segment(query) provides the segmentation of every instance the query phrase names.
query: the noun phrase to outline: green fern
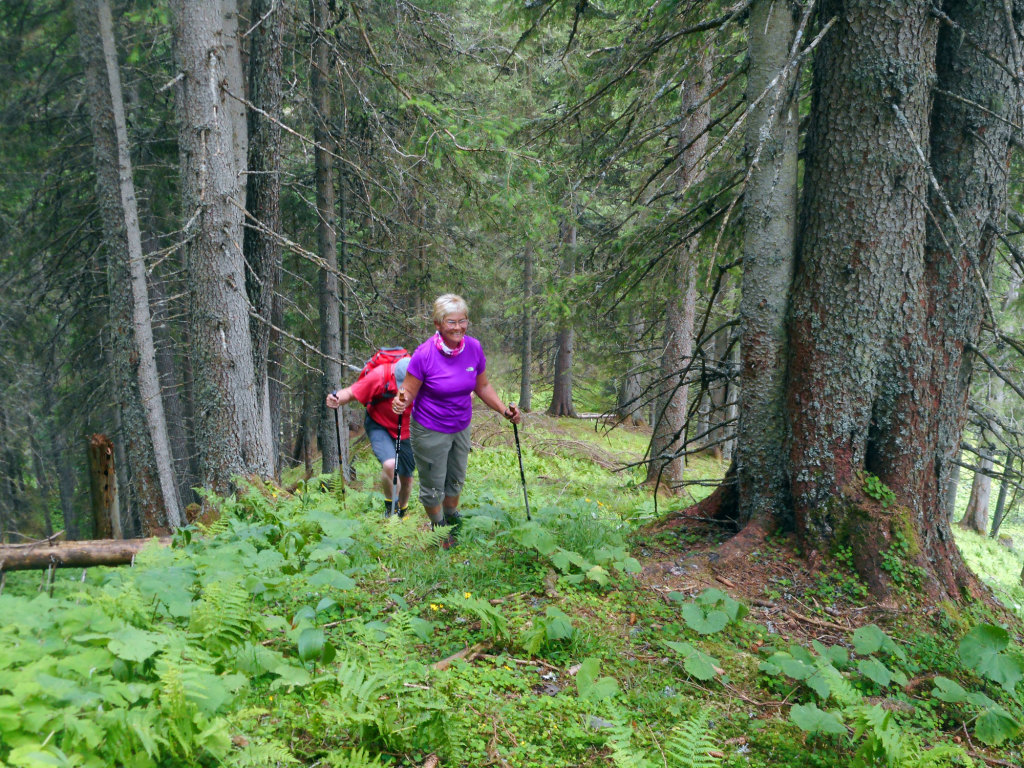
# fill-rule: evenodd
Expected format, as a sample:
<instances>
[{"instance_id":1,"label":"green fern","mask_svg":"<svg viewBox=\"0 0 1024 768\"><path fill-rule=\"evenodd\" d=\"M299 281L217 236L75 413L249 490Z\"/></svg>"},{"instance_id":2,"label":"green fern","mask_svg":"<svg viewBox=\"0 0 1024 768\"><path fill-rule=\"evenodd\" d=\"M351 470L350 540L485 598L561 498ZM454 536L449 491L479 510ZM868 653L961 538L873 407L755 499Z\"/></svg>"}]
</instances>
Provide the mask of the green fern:
<instances>
[{"instance_id":1,"label":"green fern","mask_svg":"<svg viewBox=\"0 0 1024 768\"><path fill-rule=\"evenodd\" d=\"M276 741L261 741L257 742L250 742L240 749L231 754L227 764L237 768L263 768L270 766L299 765L300 761L282 744Z\"/></svg>"},{"instance_id":2,"label":"green fern","mask_svg":"<svg viewBox=\"0 0 1024 768\"><path fill-rule=\"evenodd\" d=\"M611 752L611 759L616 768L653 768L654 765L634 743L634 729L628 722L615 722L611 729L607 744Z\"/></svg>"},{"instance_id":3,"label":"green fern","mask_svg":"<svg viewBox=\"0 0 1024 768\"><path fill-rule=\"evenodd\" d=\"M709 716L706 712L684 721L679 727L672 730L671 734L664 742L663 749L671 768L713 768L719 764L720 758L712 754L717 749L714 730L708 728Z\"/></svg>"},{"instance_id":4,"label":"green fern","mask_svg":"<svg viewBox=\"0 0 1024 768\"><path fill-rule=\"evenodd\" d=\"M371 756L369 752L359 747L349 749L340 749L332 751L321 760L331 768L383 768L383 764L378 756Z\"/></svg>"},{"instance_id":5,"label":"green fern","mask_svg":"<svg viewBox=\"0 0 1024 768\"><path fill-rule=\"evenodd\" d=\"M202 638L203 647L216 654L221 654L249 640L254 627L249 596L238 580L223 582L215 581L206 585L202 597L193 608L190 623L190 632Z\"/></svg>"}]
</instances>

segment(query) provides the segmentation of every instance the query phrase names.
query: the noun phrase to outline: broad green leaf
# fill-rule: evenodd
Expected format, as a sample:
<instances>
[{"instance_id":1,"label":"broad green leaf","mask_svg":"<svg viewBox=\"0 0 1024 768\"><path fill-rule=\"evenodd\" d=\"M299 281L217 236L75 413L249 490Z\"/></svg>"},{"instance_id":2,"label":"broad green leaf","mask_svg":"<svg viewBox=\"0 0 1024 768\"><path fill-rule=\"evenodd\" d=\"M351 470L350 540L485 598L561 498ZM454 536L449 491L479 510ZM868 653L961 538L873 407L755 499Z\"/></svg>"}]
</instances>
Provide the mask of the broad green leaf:
<instances>
[{"instance_id":1,"label":"broad green leaf","mask_svg":"<svg viewBox=\"0 0 1024 768\"><path fill-rule=\"evenodd\" d=\"M860 655L869 655L890 647L894 645L893 641L876 625L872 624L858 628L854 633L852 639L855 652Z\"/></svg>"},{"instance_id":2,"label":"broad green leaf","mask_svg":"<svg viewBox=\"0 0 1024 768\"><path fill-rule=\"evenodd\" d=\"M642 572L642 567L639 561L633 557L628 557L617 565L624 573L638 573Z\"/></svg>"},{"instance_id":3,"label":"broad green leaf","mask_svg":"<svg viewBox=\"0 0 1024 768\"><path fill-rule=\"evenodd\" d=\"M601 586L606 586L609 582L609 578L608 571L600 565L593 565L586 573L587 578L595 582Z\"/></svg>"},{"instance_id":4,"label":"broad green leaf","mask_svg":"<svg viewBox=\"0 0 1024 768\"><path fill-rule=\"evenodd\" d=\"M315 609L316 614L329 610L338 606L337 602L333 599L329 597L325 597L320 600Z\"/></svg>"},{"instance_id":5,"label":"broad green leaf","mask_svg":"<svg viewBox=\"0 0 1024 768\"><path fill-rule=\"evenodd\" d=\"M297 651L299 659L304 662L312 660L319 659L325 643L325 636L323 630L318 628L305 628L300 634L297 645Z\"/></svg>"},{"instance_id":6,"label":"broad green leaf","mask_svg":"<svg viewBox=\"0 0 1024 768\"><path fill-rule=\"evenodd\" d=\"M933 680L934 687L932 691L932 696L948 703L960 703L968 701L968 692L956 682L950 679L940 676L936 676Z\"/></svg>"},{"instance_id":7,"label":"broad green leaf","mask_svg":"<svg viewBox=\"0 0 1024 768\"><path fill-rule=\"evenodd\" d=\"M1006 710L996 704L982 713L975 722L974 733L977 739L990 746L997 746L1007 739L1014 737L1021 731L1021 725Z\"/></svg>"},{"instance_id":8,"label":"broad green leaf","mask_svg":"<svg viewBox=\"0 0 1024 768\"><path fill-rule=\"evenodd\" d=\"M547 640L552 641L567 639L571 638L575 631L571 620L569 616L555 606L549 606L546 610L546 621L544 621Z\"/></svg>"},{"instance_id":9,"label":"broad green leaf","mask_svg":"<svg viewBox=\"0 0 1024 768\"><path fill-rule=\"evenodd\" d=\"M149 632L132 627L128 627L112 635L108 648L116 656L127 661L142 662L149 658L159 651L166 643L164 636L153 632Z\"/></svg>"},{"instance_id":10,"label":"broad green leaf","mask_svg":"<svg viewBox=\"0 0 1024 768\"><path fill-rule=\"evenodd\" d=\"M315 588L328 588L342 590L347 590L352 588L357 584L352 578L334 569L327 568L319 571L311 576L308 580L309 585Z\"/></svg>"},{"instance_id":11,"label":"broad green leaf","mask_svg":"<svg viewBox=\"0 0 1024 768\"><path fill-rule=\"evenodd\" d=\"M965 666L983 676L1001 685L1009 694L1014 695L1017 683L1024 678L1024 665L1015 657L1002 652L1009 644L1010 636L1006 629L989 624L982 624L971 629L961 641L959 648L961 660Z\"/></svg>"},{"instance_id":12,"label":"broad green leaf","mask_svg":"<svg viewBox=\"0 0 1024 768\"><path fill-rule=\"evenodd\" d=\"M428 642L433 634L435 623L418 617L411 617L409 621L409 625L414 634L423 642Z\"/></svg>"},{"instance_id":13,"label":"broad green leaf","mask_svg":"<svg viewBox=\"0 0 1024 768\"><path fill-rule=\"evenodd\" d=\"M597 677L599 670L599 660L592 658L588 658L582 664L576 675L576 681L578 693L581 698L591 701L599 701L618 695L619 689L617 681L610 677Z\"/></svg>"},{"instance_id":14,"label":"broad green leaf","mask_svg":"<svg viewBox=\"0 0 1024 768\"><path fill-rule=\"evenodd\" d=\"M893 676L890 670L880 661L874 658L870 658L858 661L858 671L865 677L871 680L880 686L886 687L892 682Z\"/></svg>"},{"instance_id":15,"label":"broad green leaf","mask_svg":"<svg viewBox=\"0 0 1024 768\"><path fill-rule=\"evenodd\" d=\"M817 733L836 734L846 734L846 729L837 715L832 712L820 710L814 703L806 705L794 705L790 711L790 718L793 723L806 732L813 734Z\"/></svg>"},{"instance_id":16,"label":"broad green leaf","mask_svg":"<svg viewBox=\"0 0 1024 768\"><path fill-rule=\"evenodd\" d=\"M684 659L684 669L695 678L706 681L714 678L720 671L719 663L717 659L686 642L664 641L666 646L680 654Z\"/></svg>"},{"instance_id":17,"label":"broad green leaf","mask_svg":"<svg viewBox=\"0 0 1024 768\"><path fill-rule=\"evenodd\" d=\"M704 607L695 603L688 603L681 607L680 612L687 626L700 634L705 635L713 634L720 631L726 627L729 621L728 615L719 609L711 610L706 613Z\"/></svg>"}]
</instances>

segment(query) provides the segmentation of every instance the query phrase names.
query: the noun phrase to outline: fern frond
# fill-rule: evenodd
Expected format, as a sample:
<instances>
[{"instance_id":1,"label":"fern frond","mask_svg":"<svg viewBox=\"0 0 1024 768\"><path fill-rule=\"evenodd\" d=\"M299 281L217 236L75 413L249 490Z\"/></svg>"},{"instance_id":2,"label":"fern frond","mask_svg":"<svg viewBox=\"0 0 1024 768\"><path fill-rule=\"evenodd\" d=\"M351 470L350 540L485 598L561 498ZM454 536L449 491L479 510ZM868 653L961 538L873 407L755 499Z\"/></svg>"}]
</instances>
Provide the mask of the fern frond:
<instances>
[{"instance_id":1,"label":"fern frond","mask_svg":"<svg viewBox=\"0 0 1024 768\"><path fill-rule=\"evenodd\" d=\"M250 741L246 746L230 755L227 764L239 768L264 768L268 766L299 765L300 761L282 744L276 741L268 741L254 742Z\"/></svg>"},{"instance_id":2,"label":"fern frond","mask_svg":"<svg viewBox=\"0 0 1024 768\"><path fill-rule=\"evenodd\" d=\"M248 593L237 580L224 582L215 581L206 585L202 597L193 607L190 622L190 632L200 636L203 641L203 647L216 654L220 654L247 641L253 629L252 613Z\"/></svg>"},{"instance_id":3,"label":"fern frond","mask_svg":"<svg viewBox=\"0 0 1024 768\"><path fill-rule=\"evenodd\" d=\"M371 756L369 752L359 747L351 749L341 749L332 751L323 758L323 762L332 768L382 768L383 764L378 756Z\"/></svg>"},{"instance_id":4,"label":"fern frond","mask_svg":"<svg viewBox=\"0 0 1024 768\"><path fill-rule=\"evenodd\" d=\"M720 759L711 754L717 748L714 730L708 728L709 715L705 712L683 722L679 727L673 729L670 736L664 741L663 750L672 768L713 768L719 764Z\"/></svg>"},{"instance_id":5,"label":"fern frond","mask_svg":"<svg viewBox=\"0 0 1024 768\"><path fill-rule=\"evenodd\" d=\"M653 768L653 764L633 742L634 732L632 726L628 723L616 722L610 730L610 735L606 744L610 748L612 761L616 768Z\"/></svg>"},{"instance_id":6,"label":"fern frond","mask_svg":"<svg viewBox=\"0 0 1024 768\"><path fill-rule=\"evenodd\" d=\"M860 704L863 700L863 694L853 686L851 682L838 670L830 664L821 664L818 673L828 682L831 698L842 707L851 707Z\"/></svg>"}]
</instances>

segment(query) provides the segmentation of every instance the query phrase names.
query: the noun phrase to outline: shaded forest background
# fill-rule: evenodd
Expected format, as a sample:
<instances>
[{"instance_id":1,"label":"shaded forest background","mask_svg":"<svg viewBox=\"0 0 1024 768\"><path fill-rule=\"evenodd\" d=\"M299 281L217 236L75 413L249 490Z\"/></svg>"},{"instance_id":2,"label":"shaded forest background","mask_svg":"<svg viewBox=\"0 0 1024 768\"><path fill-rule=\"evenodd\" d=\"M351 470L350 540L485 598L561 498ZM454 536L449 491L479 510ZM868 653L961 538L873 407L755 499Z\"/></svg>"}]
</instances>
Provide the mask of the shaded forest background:
<instances>
[{"instance_id":1,"label":"shaded forest background","mask_svg":"<svg viewBox=\"0 0 1024 768\"><path fill-rule=\"evenodd\" d=\"M965 307L948 366L913 368L909 381L949 374L966 394L943 400L948 420L935 489L896 491L920 525L947 531L959 468L980 469L965 522L995 536L1006 512L1016 508L1021 454L1018 343L1020 189L1009 149L1019 141L1020 9L1013 2L965 30L971 3L917 9L904 2L894 15L921 60L891 54L881 33L878 50L859 51L851 32L858 18L880 18L885 2L6 2L0 6L0 538L39 537L63 528L70 539L92 534L88 447L95 434L106 435L118 477L122 532L128 536L175 529L187 520L196 489L231 490L231 477L280 471L303 463L308 473L347 465L347 444L336 445L333 415L322 407L324 393L350 377L377 346L415 346L429 331L430 303L438 293L459 292L470 302L473 331L498 366L499 380L523 406L573 418L581 409L653 426L648 480L678 492L705 479L684 473L685 456L709 450L727 463L754 440L736 442L742 399L779 385L743 379L743 370L774 370L740 341L754 324L740 302L765 289L765 303L798 324L802 309L787 309L795 249L765 277L757 214L790 230L761 237L861 243L836 215L816 220L812 193L827 197L806 165L827 141L853 152L858 146L882 146L880 167L894 180L884 191L923 245L926 226L950 214L936 229L970 274L963 284L941 270L927 284L949 284L953 303ZM979 175L1000 177L978 225L957 208L958 198L935 166L941 98L966 110L958 136L985 136ZM826 129L830 88L840 92L839 72L876 58L884 95L868 90L882 117L848 141ZM878 444L886 406L868 404L852 465L882 475L904 471ZM776 483L761 505L728 512L742 523L774 516L808 530L800 509L823 496L814 489L792 506L787 480ZM875 355L845 389L865 393L899 380L891 354ZM896 262L880 265L877 284L859 283L861 303L886 305L901 289ZM979 101L941 67L953 39L977 59L950 67L988 85ZM773 215L786 173L803 182L802 214L793 199ZM927 445L898 446L920 474L930 473ZM758 168L773 170L763 205L750 214ZM837 267L822 256L822 281L844 291L842 254ZM759 431L783 446L780 405ZM817 296L807 264L819 263L808 250L795 283ZM819 405L794 406L794 388L768 397L793 409L828 411ZM990 477L1003 478L993 520L988 519ZM858 210L850 219L881 230L884 219ZM896 236L872 248L889 258L899 250ZM828 309L835 323L855 325L838 304ZM785 351L813 367L814 352ZM835 119L857 128L856 108Z\"/></svg>"}]
</instances>

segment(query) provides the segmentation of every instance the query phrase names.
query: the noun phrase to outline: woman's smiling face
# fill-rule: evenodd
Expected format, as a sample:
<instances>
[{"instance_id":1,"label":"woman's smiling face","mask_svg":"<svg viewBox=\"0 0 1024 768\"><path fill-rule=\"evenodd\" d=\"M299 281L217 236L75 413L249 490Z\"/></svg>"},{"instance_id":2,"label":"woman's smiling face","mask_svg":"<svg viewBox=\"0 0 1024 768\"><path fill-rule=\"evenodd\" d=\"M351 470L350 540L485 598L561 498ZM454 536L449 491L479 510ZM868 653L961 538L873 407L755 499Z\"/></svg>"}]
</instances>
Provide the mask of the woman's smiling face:
<instances>
[{"instance_id":1,"label":"woman's smiling face","mask_svg":"<svg viewBox=\"0 0 1024 768\"><path fill-rule=\"evenodd\" d=\"M453 349L459 346L466 334L469 322L466 314L462 312L455 312L445 316L445 318L439 323L435 322L435 326L439 332L446 346Z\"/></svg>"}]
</instances>

